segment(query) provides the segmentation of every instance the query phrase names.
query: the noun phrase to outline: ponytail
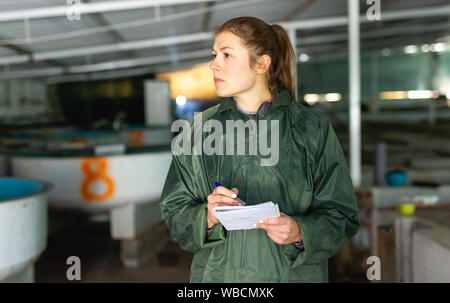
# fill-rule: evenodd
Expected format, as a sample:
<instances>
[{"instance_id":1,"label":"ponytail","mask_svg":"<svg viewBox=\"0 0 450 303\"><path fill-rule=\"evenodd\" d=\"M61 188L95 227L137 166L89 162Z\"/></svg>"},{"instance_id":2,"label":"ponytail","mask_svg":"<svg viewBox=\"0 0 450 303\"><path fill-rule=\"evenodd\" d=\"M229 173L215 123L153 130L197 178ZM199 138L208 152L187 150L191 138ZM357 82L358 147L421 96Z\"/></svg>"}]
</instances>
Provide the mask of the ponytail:
<instances>
[{"instance_id":1,"label":"ponytail","mask_svg":"<svg viewBox=\"0 0 450 303\"><path fill-rule=\"evenodd\" d=\"M288 35L285 29L278 24L270 25L259 19L254 17L239 17L227 21L215 31L216 37L220 32L229 31L241 38L248 49L250 53L250 63L252 67L258 58L265 54L270 56L271 62L267 75L267 83L270 93L274 96L282 89L288 89L292 100L296 100L295 82L296 80L296 57Z\"/></svg>"},{"instance_id":2,"label":"ponytail","mask_svg":"<svg viewBox=\"0 0 450 303\"><path fill-rule=\"evenodd\" d=\"M297 70L296 58L295 53L286 30L278 24L273 24L275 25L270 25L275 32L278 38L278 49L275 53L277 54L277 59L276 57L277 64L273 66L272 73L269 74L269 88L272 93L273 90L277 91L279 87L287 89L290 93L292 100L296 100L296 96L295 85Z\"/></svg>"}]
</instances>

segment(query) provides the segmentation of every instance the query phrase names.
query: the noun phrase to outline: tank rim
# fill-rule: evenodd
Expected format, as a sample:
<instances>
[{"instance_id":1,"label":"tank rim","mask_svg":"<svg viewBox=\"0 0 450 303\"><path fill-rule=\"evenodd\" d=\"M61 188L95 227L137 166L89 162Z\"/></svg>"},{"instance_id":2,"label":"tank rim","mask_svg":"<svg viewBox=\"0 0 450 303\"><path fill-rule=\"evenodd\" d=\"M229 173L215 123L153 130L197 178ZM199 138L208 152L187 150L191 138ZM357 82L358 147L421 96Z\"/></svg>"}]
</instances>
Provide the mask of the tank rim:
<instances>
[{"instance_id":1,"label":"tank rim","mask_svg":"<svg viewBox=\"0 0 450 303\"><path fill-rule=\"evenodd\" d=\"M0 206L3 205L7 204L11 202L17 202L17 200L21 200L29 198L36 196L41 195L49 191L53 188L52 184L48 182L36 179L29 178L11 177L2 177L4 176L0 177L0 180L5 179L9 179L28 181L40 183L44 185L42 189L37 192L35 192L31 194L17 197L9 199L3 199L5 200L0 199Z\"/></svg>"}]
</instances>

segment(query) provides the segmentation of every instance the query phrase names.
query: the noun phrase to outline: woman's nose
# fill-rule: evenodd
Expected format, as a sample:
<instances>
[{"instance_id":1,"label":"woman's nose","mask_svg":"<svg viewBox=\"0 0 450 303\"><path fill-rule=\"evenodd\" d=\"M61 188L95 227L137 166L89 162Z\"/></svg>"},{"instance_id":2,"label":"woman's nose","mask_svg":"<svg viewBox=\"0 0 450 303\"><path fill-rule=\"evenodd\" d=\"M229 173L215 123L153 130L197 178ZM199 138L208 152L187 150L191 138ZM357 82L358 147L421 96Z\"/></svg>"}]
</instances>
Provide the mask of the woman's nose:
<instances>
[{"instance_id":1,"label":"woman's nose","mask_svg":"<svg viewBox=\"0 0 450 303\"><path fill-rule=\"evenodd\" d=\"M218 66L216 62L215 57L211 62L209 67L210 67L211 70L218 70Z\"/></svg>"}]
</instances>

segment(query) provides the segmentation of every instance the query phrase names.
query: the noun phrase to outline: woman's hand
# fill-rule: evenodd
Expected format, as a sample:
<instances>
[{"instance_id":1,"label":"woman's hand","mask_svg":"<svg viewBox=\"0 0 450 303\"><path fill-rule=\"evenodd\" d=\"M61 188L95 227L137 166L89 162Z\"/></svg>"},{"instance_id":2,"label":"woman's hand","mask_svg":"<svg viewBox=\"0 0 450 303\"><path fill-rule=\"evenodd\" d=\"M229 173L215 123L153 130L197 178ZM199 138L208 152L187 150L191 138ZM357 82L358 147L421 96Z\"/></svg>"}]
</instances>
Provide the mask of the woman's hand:
<instances>
[{"instance_id":1,"label":"woman's hand","mask_svg":"<svg viewBox=\"0 0 450 303\"><path fill-rule=\"evenodd\" d=\"M207 227L208 229L212 227L219 222L213 213L213 209L218 206L235 206L239 204L238 200L236 198L239 191L235 188L230 190L222 186L217 186L214 190L207 198L208 203L207 204Z\"/></svg>"},{"instance_id":2,"label":"woman's hand","mask_svg":"<svg viewBox=\"0 0 450 303\"><path fill-rule=\"evenodd\" d=\"M264 218L262 223L256 223L256 227L266 230L267 234L275 243L282 244L288 244L296 242L300 242L302 238L300 229L298 224L296 220L289 216L283 213L280 213L280 217L268 218Z\"/></svg>"}]
</instances>

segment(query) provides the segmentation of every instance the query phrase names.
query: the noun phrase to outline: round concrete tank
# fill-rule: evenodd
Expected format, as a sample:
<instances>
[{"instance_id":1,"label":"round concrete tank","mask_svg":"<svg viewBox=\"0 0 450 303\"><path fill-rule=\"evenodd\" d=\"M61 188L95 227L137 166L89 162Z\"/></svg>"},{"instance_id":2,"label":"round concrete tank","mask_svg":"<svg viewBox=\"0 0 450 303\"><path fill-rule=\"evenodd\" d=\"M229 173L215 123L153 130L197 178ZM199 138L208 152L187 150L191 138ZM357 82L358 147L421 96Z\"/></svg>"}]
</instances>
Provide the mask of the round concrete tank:
<instances>
[{"instance_id":1,"label":"round concrete tank","mask_svg":"<svg viewBox=\"0 0 450 303\"><path fill-rule=\"evenodd\" d=\"M45 249L47 244L47 192L51 187L49 184L39 181L25 179L9 178L0 178L0 261L0 282L34 282L34 263Z\"/></svg>"},{"instance_id":2,"label":"round concrete tank","mask_svg":"<svg viewBox=\"0 0 450 303\"><path fill-rule=\"evenodd\" d=\"M134 153L106 156L84 155L71 156L69 154L53 156L49 153L43 153L32 156L14 155L11 160L12 172L15 177L36 178L50 183L55 187L48 193L49 206L61 208L81 210L91 214L105 213L114 208L129 204L135 204L152 202L159 200L172 157L170 147L159 148L151 147L144 150L140 150Z\"/></svg>"},{"instance_id":3,"label":"round concrete tank","mask_svg":"<svg viewBox=\"0 0 450 303\"><path fill-rule=\"evenodd\" d=\"M82 211L94 222L109 222L111 239L121 241L121 259L124 266L133 268L150 260L156 250L161 249L168 242L167 232L161 220L159 201L172 158L171 146L172 136L169 127L162 127L134 127L115 132L82 132L62 135L48 140L44 143L38 140L45 148L33 147L31 143L25 148L10 152L10 162L12 175L16 177L38 179L52 184L53 188L48 192L49 217L50 227L48 233L50 235L71 224L63 219L72 212ZM130 243L139 243L140 249L131 254L129 247Z\"/></svg>"}]
</instances>

